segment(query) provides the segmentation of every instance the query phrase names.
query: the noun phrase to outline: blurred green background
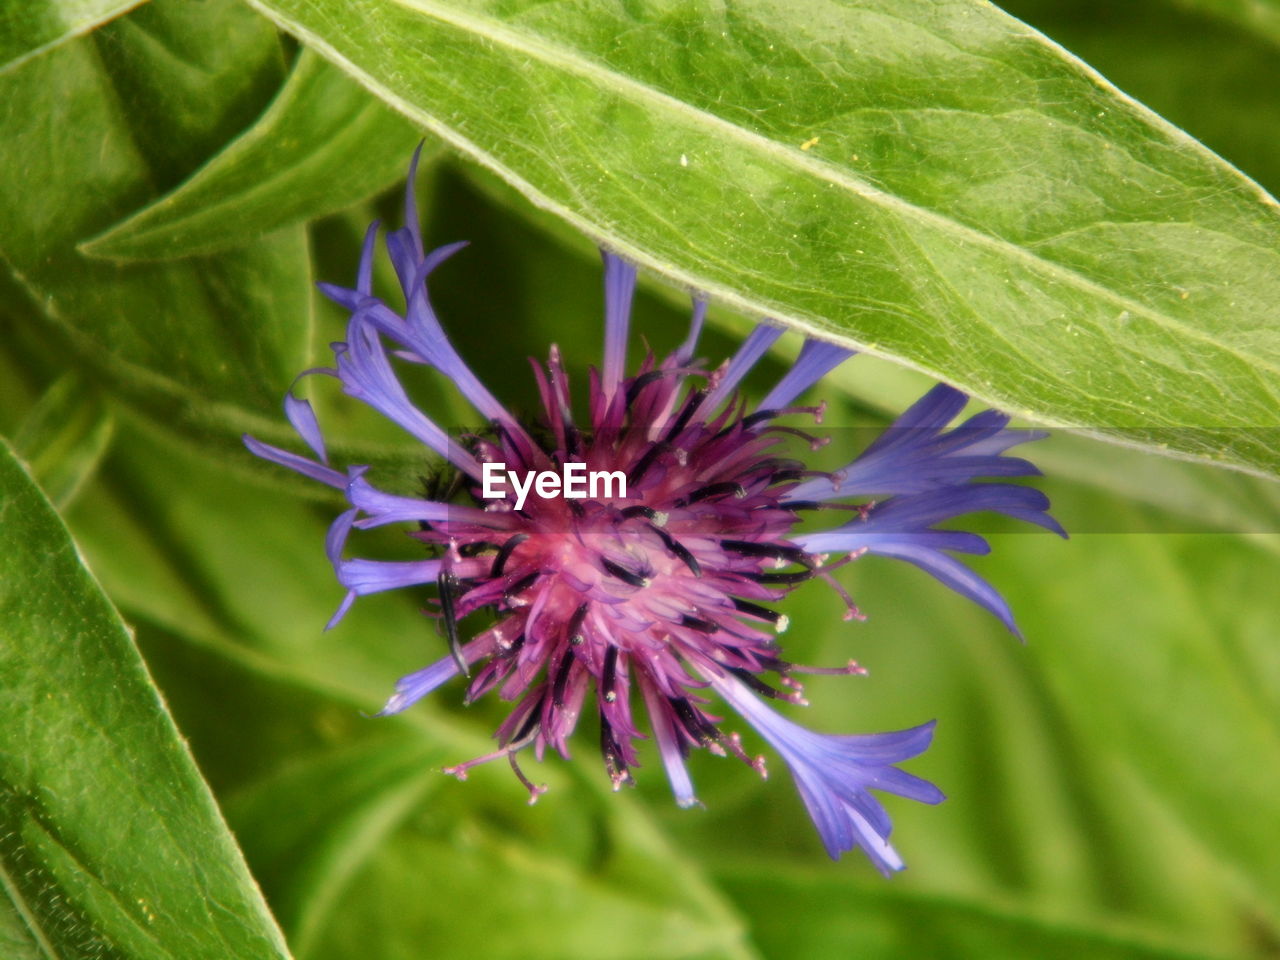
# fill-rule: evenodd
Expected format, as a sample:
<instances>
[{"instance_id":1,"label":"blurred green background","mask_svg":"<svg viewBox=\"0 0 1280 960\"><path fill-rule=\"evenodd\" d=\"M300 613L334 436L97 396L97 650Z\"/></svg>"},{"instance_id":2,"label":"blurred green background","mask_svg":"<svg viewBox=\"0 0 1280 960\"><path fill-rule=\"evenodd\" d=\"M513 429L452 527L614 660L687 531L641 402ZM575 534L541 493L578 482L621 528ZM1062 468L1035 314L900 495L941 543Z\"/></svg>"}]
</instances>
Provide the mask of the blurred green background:
<instances>
[{"instance_id":1,"label":"blurred green background","mask_svg":"<svg viewBox=\"0 0 1280 960\"><path fill-rule=\"evenodd\" d=\"M247 7L193 0L150 5L0 74L5 209L26 212L2 224L9 270L0 275L0 427L60 512L90 568L121 613L297 958L547 957L1144 957L1280 957L1280 493L1273 483L1062 435L1028 448L1072 540L1000 529L976 567L1010 599L1028 641L1022 646L993 619L912 568L870 557L845 578L869 620L845 624L837 597L812 584L789 600L788 656L811 664L861 660L870 678L813 678L805 720L819 730L873 732L939 719L935 746L910 767L949 794L940 808L889 802L908 871L886 882L856 855L831 864L779 763L765 783L737 764L698 754L690 764L706 809L677 810L655 757L647 754L637 791L612 796L586 730L573 764L554 759L528 772L552 788L533 808L505 767L479 769L464 785L438 769L485 750L502 705L463 706L455 684L397 719L371 720L400 676L441 655L441 640L417 612L423 596L368 597L332 632L322 630L341 596L323 553L324 531L341 504L252 460L237 441L242 429L283 441L276 404L297 369L258 341L299 342L317 363L345 318L307 290L294 254L308 248L315 278L350 282L364 225L376 215L397 226L401 172L418 132L328 88L315 95L337 125L362 130L333 176L334 209L304 226L289 211L255 244L137 269L68 252L187 177L266 109L299 51ZM600 352L600 266L593 245L432 140L419 188L429 242L473 242L433 279L433 301L464 356L517 410L535 398L526 360L558 342L578 380ZM1015 0L1004 5L1272 190L1280 189L1280 32L1272 4ZM821 386L832 426L882 424L928 384L915 374L863 356ZM421 455L334 390L315 397L339 454L405 477L423 468ZM684 337L684 296L645 277L632 329L662 350ZM47 930L48 955L13 929L10 957L139 955ZM727 356L749 323L715 307L702 355ZM440 422L468 423L459 399L425 376L415 394ZM0 842L9 899L21 907L18 852ZM800 345L791 334L751 385L766 386ZM26 838L22 811L0 804L0 834ZM76 82L92 70L109 76L106 107ZM123 799L104 794L99 815L128 821ZM41 709L18 692L5 723ZM115 353L103 355L93 325L114 330ZM148 159L146 171L130 170L123 139ZM37 642L18 628L7 642Z\"/></svg>"}]
</instances>

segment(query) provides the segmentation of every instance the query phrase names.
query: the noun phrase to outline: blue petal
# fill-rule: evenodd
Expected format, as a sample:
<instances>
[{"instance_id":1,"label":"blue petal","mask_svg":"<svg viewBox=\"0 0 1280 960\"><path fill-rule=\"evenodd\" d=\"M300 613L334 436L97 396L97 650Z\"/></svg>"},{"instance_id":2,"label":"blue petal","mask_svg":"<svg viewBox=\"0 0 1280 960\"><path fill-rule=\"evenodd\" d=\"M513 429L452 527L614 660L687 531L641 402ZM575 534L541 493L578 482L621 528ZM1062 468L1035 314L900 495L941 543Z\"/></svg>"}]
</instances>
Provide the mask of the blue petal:
<instances>
[{"instance_id":1,"label":"blue petal","mask_svg":"<svg viewBox=\"0 0 1280 960\"><path fill-rule=\"evenodd\" d=\"M704 402L703 408L709 410L713 409L726 400L739 383L783 332L782 328L766 323L760 323L744 341L729 363L723 375Z\"/></svg>"},{"instance_id":2,"label":"blue petal","mask_svg":"<svg viewBox=\"0 0 1280 960\"><path fill-rule=\"evenodd\" d=\"M363 242L357 277L357 292L366 295L372 295L372 291L375 245L380 221L374 220L368 228Z\"/></svg>"},{"instance_id":3,"label":"blue petal","mask_svg":"<svg viewBox=\"0 0 1280 960\"><path fill-rule=\"evenodd\" d=\"M327 464L328 460L320 428L312 406L308 401L295 397L291 392L286 394L284 401L286 416L295 430L312 450L321 462Z\"/></svg>"},{"instance_id":4,"label":"blue petal","mask_svg":"<svg viewBox=\"0 0 1280 960\"><path fill-rule=\"evenodd\" d=\"M337 353L338 374L347 393L365 402L470 475L478 477L481 472L475 458L463 449L411 403L395 375L377 332L369 323L365 313L357 313L352 316L348 329L348 341Z\"/></svg>"},{"instance_id":5,"label":"blue petal","mask_svg":"<svg viewBox=\"0 0 1280 960\"><path fill-rule=\"evenodd\" d=\"M433 559L414 561L379 561L363 559L341 560L338 566L338 578L340 583L359 596L411 586L436 582L443 560Z\"/></svg>"},{"instance_id":6,"label":"blue petal","mask_svg":"<svg viewBox=\"0 0 1280 960\"><path fill-rule=\"evenodd\" d=\"M1021 638L1021 633L1017 626L1012 612L1007 603L991 584L957 560L932 548L907 542L885 541L869 547L871 553L901 559L920 567L948 587L973 601L996 615L1012 633Z\"/></svg>"},{"instance_id":7,"label":"blue petal","mask_svg":"<svg viewBox=\"0 0 1280 960\"><path fill-rule=\"evenodd\" d=\"M369 467L359 466L350 469L347 490L348 501L368 516L356 522L356 526L365 529L396 522L413 522L422 520L441 523L449 518L451 506L444 503L389 494L375 488L363 477Z\"/></svg>"},{"instance_id":8,"label":"blue petal","mask_svg":"<svg viewBox=\"0 0 1280 960\"><path fill-rule=\"evenodd\" d=\"M684 342L675 353L677 364L686 365L692 361L704 322L708 306L707 301L696 296L693 300L693 308L688 336Z\"/></svg>"},{"instance_id":9,"label":"blue petal","mask_svg":"<svg viewBox=\"0 0 1280 960\"><path fill-rule=\"evenodd\" d=\"M805 342L795 363L768 395L760 403L759 410L771 410L786 407L797 397L815 384L830 371L854 355L853 351L832 343L811 338Z\"/></svg>"},{"instance_id":10,"label":"blue petal","mask_svg":"<svg viewBox=\"0 0 1280 960\"><path fill-rule=\"evenodd\" d=\"M339 515L331 524L327 533L325 547L327 557L337 570L341 562L341 557L358 511L353 507Z\"/></svg>"},{"instance_id":11,"label":"blue petal","mask_svg":"<svg viewBox=\"0 0 1280 960\"><path fill-rule=\"evenodd\" d=\"M932 784L896 769L891 765L912 758L928 748L934 723L888 734L846 736L818 734L772 711L733 676L709 669L703 673L713 687L783 757L829 854L834 860L857 844L881 871L888 874L903 867L902 860L888 842L891 825L886 811L867 791L873 789L896 793L926 803L939 803L944 797Z\"/></svg>"},{"instance_id":12,"label":"blue petal","mask_svg":"<svg viewBox=\"0 0 1280 960\"><path fill-rule=\"evenodd\" d=\"M340 490L346 486L346 477L339 471L299 455L259 441L246 433L241 437L246 447L257 456L293 470L303 475Z\"/></svg>"},{"instance_id":13,"label":"blue petal","mask_svg":"<svg viewBox=\"0 0 1280 960\"><path fill-rule=\"evenodd\" d=\"M601 251L605 267L604 283L605 297L605 342L601 384L606 399L612 396L622 381L625 370L630 314L636 280L636 269L613 253Z\"/></svg>"},{"instance_id":14,"label":"blue petal","mask_svg":"<svg viewBox=\"0 0 1280 960\"><path fill-rule=\"evenodd\" d=\"M395 687L396 691L376 716L389 716L401 712L457 675L459 671L454 657L450 656L437 661L424 669L408 675L398 680Z\"/></svg>"},{"instance_id":15,"label":"blue petal","mask_svg":"<svg viewBox=\"0 0 1280 960\"><path fill-rule=\"evenodd\" d=\"M968 402L965 394L944 384L938 384L906 411L852 462L837 473L837 480L818 478L799 484L786 495L787 500L822 500L844 497L888 496L920 493L946 487L960 487L980 478L1035 475L1040 472L1026 460L999 456L1014 445L1043 437L1043 431L1007 430L1008 416L994 409L980 412L949 432L942 432Z\"/></svg>"}]
</instances>

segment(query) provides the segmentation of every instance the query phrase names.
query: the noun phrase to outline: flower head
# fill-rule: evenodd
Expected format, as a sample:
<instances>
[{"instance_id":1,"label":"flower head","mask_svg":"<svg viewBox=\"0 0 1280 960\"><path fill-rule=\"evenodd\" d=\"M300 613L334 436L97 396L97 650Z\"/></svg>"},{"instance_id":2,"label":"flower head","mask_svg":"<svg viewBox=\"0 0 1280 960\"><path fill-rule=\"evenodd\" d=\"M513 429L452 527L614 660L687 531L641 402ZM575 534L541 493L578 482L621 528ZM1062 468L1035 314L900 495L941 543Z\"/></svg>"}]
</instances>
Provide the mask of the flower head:
<instances>
[{"instance_id":1,"label":"flower head","mask_svg":"<svg viewBox=\"0 0 1280 960\"><path fill-rule=\"evenodd\" d=\"M450 654L399 681L382 714L395 714L462 673L468 702L494 691L515 706L496 734L498 750L447 769L462 780L475 764L506 757L535 800L540 791L515 763L519 751L569 753L569 740L585 708L598 713L603 761L615 788L632 781L637 740L652 736L679 804L697 803L685 761L692 747L736 756L763 773L765 766L712 711L716 695L782 756L832 858L858 845L885 874L903 865L888 841L890 820L870 789L936 804L943 794L895 765L925 751L933 723L894 733L864 736L819 735L776 713L759 696L803 704L799 673L865 673L856 663L821 671L784 660L778 641L788 622L774 605L803 583L820 578L846 598L850 617L861 615L831 573L868 551L907 560L989 609L1014 630L1012 614L994 589L949 554L986 552L987 543L976 534L934 529L943 520L978 510L997 511L1059 532L1044 495L1028 487L975 480L1038 473L1028 462L1002 454L1039 434L1007 428L1008 417L988 411L947 430L968 398L950 387L937 386L841 471L821 472L784 453L788 442L820 443L788 422L798 417L821 421L822 407L796 405L797 398L852 352L821 340L807 340L794 366L754 409L737 391L741 380L783 331L761 323L730 360L711 370L694 358L706 304L696 300L688 339L664 358L648 354L629 376L626 361L635 269L606 252L604 362L590 373L586 418L575 420L567 372L554 345L545 366L533 365L543 410L537 423L520 422L494 397L454 350L431 306L425 280L461 244L425 252L417 224L410 171L405 226L385 239L408 306L401 316L371 291L377 223L368 230L355 288L321 285L326 295L351 312L345 341L334 345L335 366L317 371L406 430L456 469L467 502L398 495L373 486L366 466L332 467L310 404L289 394L284 410L315 459L245 438L254 453L342 491L350 506L332 525L326 547L346 595L331 626L360 595L415 585L433 585ZM392 358L433 367L451 380L489 426L471 435L453 436L412 403L393 369ZM425 548L419 561L390 562L346 557L351 532L392 523L408 523ZM824 532L797 533L800 518L815 510L841 521ZM481 609L494 613L493 624L466 638L464 620ZM578 497L569 495L572 471L601 480ZM561 484L533 485L533 476L561 474Z\"/></svg>"}]
</instances>

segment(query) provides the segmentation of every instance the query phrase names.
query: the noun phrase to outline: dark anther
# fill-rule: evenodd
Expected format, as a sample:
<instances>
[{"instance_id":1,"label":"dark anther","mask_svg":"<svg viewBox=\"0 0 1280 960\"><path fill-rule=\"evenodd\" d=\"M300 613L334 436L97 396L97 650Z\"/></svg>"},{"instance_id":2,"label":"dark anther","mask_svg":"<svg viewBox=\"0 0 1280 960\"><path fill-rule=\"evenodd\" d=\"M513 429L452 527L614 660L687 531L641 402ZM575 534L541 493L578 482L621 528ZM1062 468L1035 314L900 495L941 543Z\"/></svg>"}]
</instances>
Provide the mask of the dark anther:
<instances>
[{"instance_id":1,"label":"dark anther","mask_svg":"<svg viewBox=\"0 0 1280 960\"><path fill-rule=\"evenodd\" d=\"M619 512L622 519L631 519L637 517L642 517L647 520L652 521L656 519L658 515L657 511L647 506L641 505L636 505L625 508Z\"/></svg>"},{"instance_id":2,"label":"dark anther","mask_svg":"<svg viewBox=\"0 0 1280 960\"><path fill-rule=\"evenodd\" d=\"M805 475L805 471L798 469L787 469L775 471L771 476L770 484L778 484L801 479Z\"/></svg>"},{"instance_id":3,"label":"dark anther","mask_svg":"<svg viewBox=\"0 0 1280 960\"><path fill-rule=\"evenodd\" d=\"M457 580L451 573L443 572L439 577L437 582L446 635L451 656L464 677L471 678L470 669L464 658L458 641L457 626L454 603L454 591L457 585Z\"/></svg>"},{"instance_id":4,"label":"dark anther","mask_svg":"<svg viewBox=\"0 0 1280 960\"><path fill-rule=\"evenodd\" d=\"M727 539L719 541L723 549L745 556L768 558L798 564L810 568L814 567L814 560L804 551L797 547L774 543L765 543Z\"/></svg>"},{"instance_id":5,"label":"dark anther","mask_svg":"<svg viewBox=\"0 0 1280 960\"><path fill-rule=\"evenodd\" d=\"M518 596L522 592L534 583L541 575L542 571L534 571L521 579L509 587L504 594L504 599L508 604Z\"/></svg>"},{"instance_id":6,"label":"dark anther","mask_svg":"<svg viewBox=\"0 0 1280 960\"><path fill-rule=\"evenodd\" d=\"M785 676L792 670L794 664L776 657L756 654L755 659L760 669L777 673Z\"/></svg>"},{"instance_id":7,"label":"dark anther","mask_svg":"<svg viewBox=\"0 0 1280 960\"><path fill-rule=\"evenodd\" d=\"M582 602L567 621L566 634L569 642L574 645L580 645L585 639L581 631L582 626L590 605L586 602Z\"/></svg>"},{"instance_id":8,"label":"dark anther","mask_svg":"<svg viewBox=\"0 0 1280 960\"><path fill-rule=\"evenodd\" d=\"M629 784L634 782L622 757L621 749L613 733L612 728L608 721L602 716L600 721L601 733L601 751L607 772L616 789L624 783Z\"/></svg>"},{"instance_id":9,"label":"dark anther","mask_svg":"<svg viewBox=\"0 0 1280 960\"><path fill-rule=\"evenodd\" d=\"M646 587L649 582L646 578L623 567L606 558L602 558L601 562L606 572L628 584L637 587Z\"/></svg>"},{"instance_id":10,"label":"dark anther","mask_svg":"<svg viewBox=\"0 0 1280 960\"><path fill-rule=\"evenodd\" d=\"M708 485L693 491L687 498L687 503L692 504L707 499L731 494L738 499L746 498L746 490L742 485L736 482L727 481Z\"/></svg>"},{"instance_id":11,"label":"dark anther","mask_svg":"<svg viewBox=\"0 0 1280 960\"><path fill-rule=\"evenodd\" d=\"M758 693L774 699L785 699L787 695L760 679L756 674L744 669L729 667L729 671Z\"/></svg>"},{"instance_id":12,"label":"dark anther","mask_svg":"<svg viewBox=\"0 0 1280 960\"><path fill-rule=\"evenodd\" d=\"M672 372L659 369L655 369L636 377L628 388L626 399L627 408L632 406L638 397L639 393L647 386Z\"/></svg>"},{"instance_id":13,"label":"dark anther","mask_svg":"<svg viewBox=\"0 0 1280 960\"><path fill-rule=\"evenodd\" d=\"M741 613L777 624L783 615L778 612L753 602L735 597L732 602L736 609Z\"/></svg>"},{"instance_id":14,"label":"dark anther","mask_svg":"<svg viewBox=\"0 0 1280 960\"><path fill-rule=\"evenodd\" d=\"M681 625L708 634L715 634L720 628L719 624L712 621L688 615L682 615L681 621Z\"/></svg>"},{"instance_id":15,"label":"dark anther","mask_svg":"<svg viewBox=\"0 0 1280 960\"><path fill-rule=\"evenodd\" d=\"M655 441L638 460L628 475L628 482L633 485L638 483L660 453L670 448L665 442Z\"/></svg>"},{"instance_id":16,"label":"dark anther","mask_svg":"<svg viewBox=\"0 0 1280 960\"><path fill-rule=\"evenodd\" d=\"M666 531L658 527L651 525L651 529L659 536L667 550L674 556L682 561L695 577L701 578L702 572L699 562L687 548Z\"/></svg>"},{"instance_id":17,"label":"dark anther","mask_svg":"<svg viewBox=\"0 0 1280 960\"><path fill-rule=\"evenodd\" d=\"M705 390L695 390L690 393L684 406L666 433L664 439L669 442L679 435L688 424L705 397Z\"/></svg>"},{"instance_id":18,"label":"dark anther","mask_svg":"<svg viewBox=\"0 0 1280 960\"><path fill-rule=\"evenodd\" d=\"M606 650L603 663L600 685L600 692L605 701L611 703L615 702L617 695L615 690L616 674L616 668L619 650L617 646L609 644Z\"/></svg>"},{"instance_id":19,"label":"dark anther","mask_svg":"<svg viewBox=\"0 0 1280 960\"><path fill-rule=\"evenodd\" d=\"M819 501L814 501L791 501L780 504L783 509L796 512L800 511L828 509L827 505Z\"/></svg>"},{"instance_id":20,"label":"dark anther","mask_svg":"<svg viewBox=\"0 0 1280 960\"><path fill-rule=\"evenodd\" d=\"M572 514L577 518L581 519L585 514L585 509L578 499L574 498L566 498L565 500Z\"/></svg>"},{"instance_id":21,"label":"dark anther","mask_svg":"<svg viewBox=\"0 0 1280 960\"><path fill-rule=\"evenodd\" d=\"M575 656L567 649L563 656L553 684L552 695L554 705L558 708L563 707L565 690L575 661Z\"/></svg>"},{"instance_id":22,"label":"dark anther","mask_svg":"<svg viewBox=\"0 0 1280 960\"><path fill-rule=\"evenodd\" d=\"M749 429L757 424L779 416L780 411L772 409L758 411L743 418L740 425L744 429Z\"/></svg>"},{"instance_id":23,"label":"dark anther","mask_svg":"<svg viewBox=\"0 0 1280 960\"><path fill-rule=\"evenodd\" d=\"M566 455L570 458L576 458L579 454L581 442L581 435L579 430L571 423L566 423L565 437Z\"/></svg>"},{"instance_id":24,"label":"dark anther","mask_svg":"<svg viewBox=\"0 0 1280 960\"><path fill-rule=\"evenodd\" d=\"M669 701L687 732L704 746L719 740L721 735L718 729L706 719L704 715L685 698L670 698Z\"/></svg>"},{"instance_id":25,"label":"dark anther","mask_svg":"<svg viewBox=\"0 0 1280 960\"><path fill-rule=\"evenodd\" d=\"M843 503L826 501L809 500L807 501L787 501L779 504L780 508L791 511L812 510L841 510L864 514L870 507L874 505L874 501L868 503L858 504Z\"/></svg>"},{"instance_id":26,"label":"dark anther","mask_svg":"<svg viewBox=\"0 0 1280 960\"><path fill-rule=\"evenodd\" d=\"M797 572L778 572L744 573L747 578L763 585L791 585L805 582L817 574L810 569Z\"/></svg>"},{"instance_id":27,"label":"dark anther","mask_svg":"<svg viewBox=\"0 0 1280 960\"><path fill-rule=\"evenodd\" d=\"M538 729L543 706L548 692L544 689L535 706L530 710L529 714L521 725L517 732L506 745L518 749L532 740Z\"/></svg>"},{"instance_id":28,"label":"dark anther","mask_svg":"<svg viewBox=\"0 0 1280 960\"><path fill-rule=\"evenodd\" d=\"M529 539L529 535L524 533L517 533L503 543L494 559L491 569L491 577L497 577L502 576L507 562L515 549L522 543Z\"/></svg>"},{"instance_id":29,"label":"dark anther","mask_svg":"<svg viewBox=\"0 0 1280 960\"><path fill-rule=\"evenodd\" d=\"M458 549L459 555L465 558L472 558L482 553L487 550L497 548L498 544L481 541L477 541L461 545Z\"/></svg>"}]
</instances>

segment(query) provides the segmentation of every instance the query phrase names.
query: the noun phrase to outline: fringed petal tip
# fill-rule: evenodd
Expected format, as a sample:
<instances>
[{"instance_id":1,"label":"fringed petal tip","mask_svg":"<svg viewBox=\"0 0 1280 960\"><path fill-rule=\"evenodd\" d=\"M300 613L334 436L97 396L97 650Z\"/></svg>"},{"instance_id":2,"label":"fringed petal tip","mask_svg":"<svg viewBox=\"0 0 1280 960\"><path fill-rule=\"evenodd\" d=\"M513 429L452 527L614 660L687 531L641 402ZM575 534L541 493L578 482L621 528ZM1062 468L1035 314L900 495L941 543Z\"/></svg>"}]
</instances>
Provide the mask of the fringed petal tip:
<instances>
[{"instance_id":1,"label":"fringed petal tip","mask_svg":"<svg viewBox=\"0 0 1280 960\"><path fill-rule=\"evenodd\" d=\"M725 673L706 677L721 696L782 756L829 855L835 860L857 845L885 875L903 868L903 862L888 841L892 823L883 807L868 791L875 789L933 805L945 797L933 784L893 766L922 754L932 742L935 720L902 731L867 735L837 735L817 733L775 712L755 696L739 680Z\"/></svg>"}]
</instances>

